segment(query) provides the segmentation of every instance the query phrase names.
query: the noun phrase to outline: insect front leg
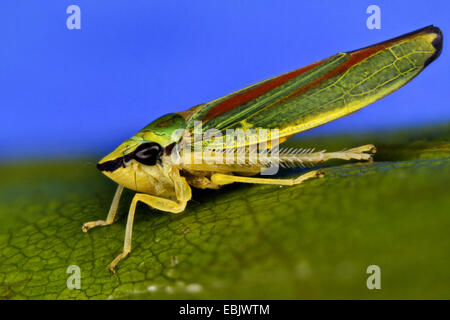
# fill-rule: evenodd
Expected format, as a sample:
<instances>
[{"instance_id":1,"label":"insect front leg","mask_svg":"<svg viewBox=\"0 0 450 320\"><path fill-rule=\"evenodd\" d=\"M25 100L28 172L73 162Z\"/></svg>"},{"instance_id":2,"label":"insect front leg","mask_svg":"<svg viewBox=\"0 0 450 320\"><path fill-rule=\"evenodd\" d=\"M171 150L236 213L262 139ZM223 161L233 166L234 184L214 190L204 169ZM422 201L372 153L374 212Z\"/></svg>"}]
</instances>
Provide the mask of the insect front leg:
<instances>
[{"instance_id":1,"label":"insect front leg","mask_svg":"<svg viewBox=\"0 0 450 320\"><path fill-rule=\"evenodd\" d=\"M245 183L262 184L283 185L292 186L301 183L306 180L317 177L321 177L325 174L323 172L318 170L314 170L304 174L296 178L292 179L277 179L263 178L247 177L230 175L218 173L211 175L211 181L216 184L223 185L230 184L236 182Z\"/></svg>"},{"instance_id":2,"label":"insect front leg","mask_svg":"<svg viewBox=\"0 0 450 320\"><path fill-rule=\"evenodd\" d=\"M178 171L172 175L174 180L175 192L177 200L173 200L162 198L156 196L140 193L136 194L133 198L129 211L126 228L123 252L116 257L109 265L109 269L111 273L115 273L115 267L119 261L125 258L131 251L132 235L132 231L136 206L139 201L143 202L153 208L163 211L174 213L179 213L184 211L187 203L191 198L192 195L191 190L185 178L180 176Z\"/></svg>"},{"instance_id":3,"label":"insect front leg","mask_svg":"<svg viewBox=\"0 0 450 320\"><path fill-rule=\"evenodd\" d=\"M82 231L86 233L88 230L94 227L99 226L104 226L109 225L113 223L118 210L119 203L124 187L120 185L118 185L108 214L106 220L100 220L88 222L84 223L82 227Z\"/></svg>"}]
</instances>

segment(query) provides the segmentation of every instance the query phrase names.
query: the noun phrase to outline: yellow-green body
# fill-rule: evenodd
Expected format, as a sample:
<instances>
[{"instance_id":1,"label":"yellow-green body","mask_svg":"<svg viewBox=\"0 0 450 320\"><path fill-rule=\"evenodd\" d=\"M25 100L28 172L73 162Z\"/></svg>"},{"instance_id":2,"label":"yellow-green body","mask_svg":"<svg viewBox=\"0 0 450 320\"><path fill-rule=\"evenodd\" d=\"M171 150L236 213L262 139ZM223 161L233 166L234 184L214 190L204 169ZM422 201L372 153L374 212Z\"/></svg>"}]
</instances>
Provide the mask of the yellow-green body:
<instances>
[{"instance_id":1,"label":"yellow-green body","mask_svg":"<svg viewBox=\"0 0 450 320\"><path fill-rule=\"evenodd\" d=\"M439 56L442 46L442 34L438 28L430 26L405 35L355 51L339 54L283 75L269 79L208 103L196 106L186 111L168 114L154 121L123 143L99 162L98 167L103 173L119 185L106 221L101 220L86 223L83 227L84 232L95 226L111 224L114 220L123 187L137 192L130 207L124 250L109 266L113 273L115 265L130 252L133 221L136 203L141 201L156 209L174 213L182 212L191 198L191 187L217 189L222 185L235 182L292 185L323 175L318 171L311 171L295 179L270 179L266 177L251 177L272 166L275 160L268 155L276 155L276 163L282 167L301 166L307 164L317 164L332 158L344 159L371 160L375 149L371 144L339 152L315 152L311 150L273 149L280 143L297 133L323 124L356 111L396 90L408 82ZM245 138L230 144L228 139L219 136L227 137L229 130L248 133ZM230 154L235 157L232 161L212 161L225 158ZM238 151L254 145L259 147L252 151ZM215 135L208 135L213 129ZM197 133L203 139L197 140Z\"/></svg>"}]
</instances>

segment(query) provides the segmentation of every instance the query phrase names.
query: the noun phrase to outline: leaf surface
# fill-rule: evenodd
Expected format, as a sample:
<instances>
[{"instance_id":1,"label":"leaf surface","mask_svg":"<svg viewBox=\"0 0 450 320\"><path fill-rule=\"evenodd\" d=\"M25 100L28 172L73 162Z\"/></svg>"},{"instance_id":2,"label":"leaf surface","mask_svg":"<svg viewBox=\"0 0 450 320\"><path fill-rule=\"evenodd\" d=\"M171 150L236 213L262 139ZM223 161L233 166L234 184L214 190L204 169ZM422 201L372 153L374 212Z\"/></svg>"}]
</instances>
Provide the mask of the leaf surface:
<instances>
[{"instance_id":1,"label":"leaf surface","mask_svg":"<svg viewBox=\"0 0 450 320\"><path fill-rule=\"evenodd\" d=\"M449 214L450 202L447 192L450 179L450 138L449 125L397 133L293 139L289 144L333 151L374 142L379 150L373 163L343 162L337 161L322 167L327 176L292 187L235 184L220 190L195 191L193 200L183 214L165 214L140 204L137 210L134 228L132 253L119 264L116 275L109 275L107 265L122 250L126 219L132 192L126 192L121 202L119 220L111 226L93 229L87 235L80 232L83 222L105 218L115 189L114 184L95 170L94 162L82 161L0 165L0 299L115 299L208 298L212 299L275 298L450 298L450 259ZM366 286L366 268L370 265L380 265L382 290L368 290ZM65 272L70 265L78 265L81 271L81 289L67 289L66 282L70 274ZM286 177L300 175L302 170L288 170L280 175Z\"/></svg>"}]
</instances>

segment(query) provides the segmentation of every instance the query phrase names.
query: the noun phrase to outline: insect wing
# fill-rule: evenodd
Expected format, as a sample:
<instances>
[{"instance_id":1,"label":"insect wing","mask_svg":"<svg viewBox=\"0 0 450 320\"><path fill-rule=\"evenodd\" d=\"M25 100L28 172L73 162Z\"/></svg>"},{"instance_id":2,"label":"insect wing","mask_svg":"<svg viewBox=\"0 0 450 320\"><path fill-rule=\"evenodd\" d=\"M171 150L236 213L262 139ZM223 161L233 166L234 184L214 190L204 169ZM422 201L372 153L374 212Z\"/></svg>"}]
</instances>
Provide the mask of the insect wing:
<instances>
[{"instance_id":1,"label":"insect wing","mask_svg":"<svg viewBox=\"0 0 450 320\"><path fill-rule=\"evenodd\" d=\"M285 74L269 79L205 104L194 110L187 123L187 130L194 130L195 125L201 124L201 132L216 130L225 135L227 129L240 130L253 129L256 136L245 142L245 145L256 142L260 143L272 137L258 135L261 129L271 130L277 128L280 141L292 135L326 123L354 112L378 100L403 86L418 74L432 61L438 57L442 48L442 32L434 26L427 27L359 50L339 54ZM227 148L225 139L219 141L214 138L202 142L203 147L207 146L214 149Z\"/></svg>"}]
</instances>

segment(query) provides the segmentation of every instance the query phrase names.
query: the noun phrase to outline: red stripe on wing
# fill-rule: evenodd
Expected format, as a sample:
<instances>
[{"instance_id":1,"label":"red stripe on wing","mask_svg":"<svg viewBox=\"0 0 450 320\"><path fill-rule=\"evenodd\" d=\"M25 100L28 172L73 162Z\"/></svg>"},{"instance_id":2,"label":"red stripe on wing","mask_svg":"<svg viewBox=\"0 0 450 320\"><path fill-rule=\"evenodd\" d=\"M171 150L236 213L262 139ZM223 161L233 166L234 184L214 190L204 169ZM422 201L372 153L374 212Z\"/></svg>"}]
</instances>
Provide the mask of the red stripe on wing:
<instances>
[{"instance_id":1,"label":"red stripe on wing","mask_svg":"<svg viewBox=\"0 0 450 320\"><path fill-rule=\"evenodd\" d=\"M203 121L207 121L211 119L248 102L264 94L294 78L312 69L329 60L328 58L277 77L267 81L260 85L241 93L236 94L226 100L211 108L205 116ZM278 101L282 101L289 98L303 93L306 91L335 76L341 74L356 64L373 55L380 51L385 49L407 38L413 38L422 33L435 32L436 27L429 26L395 38L357 50L349 52L349 58L343 63L324 75Z\"/></svg>"},{"instance_id":2,"label":"red stripe on wing","mask_svg":"<svg viewBox=\"0 0 450 320\"><path fill-rule=\"evenodd\" d=\"M358 63L383 50L407 39L409 40L421 34L432 33L436 33L441 34L439 29L432 26L429 26L394 38L366 47L349 52L349 58L344 62L331 71L301 88L277 101L279 102L301 94L327 80L333 77L341 74Z\"/></svg>"},{"instance_id":3,"label":"red stripe on wing","mask_svg":"<svg viewBox=\"0 0 450 320\"><path fill-rule=\"evenodd\" d=\"M239 93L220 103L208 111L203 121L207 121L211 119L250 101L268 92L277 87L298 76L328 60L329 59L325 59L312 64L279 76L260 85L246 91L242 93Z\"/></svg>"},{"instance_id":4,"label":"red stripe on wing","mask_svg":"<svg viewBox=\"0 0 450 320\"><path fill-rule=\"evenodd\" d=\"M370 47L349 53L349 57L348 60L338 66L334 69L323 75L319 78L293 92L277 101L278 102L286 100L292 97L297 96L316 86L320 85L324 81L341 74L353 66L362 61L382 50L389 46L387 43L383 43Z\"/></svg>"}]
</instances>

